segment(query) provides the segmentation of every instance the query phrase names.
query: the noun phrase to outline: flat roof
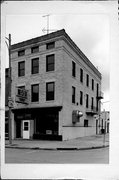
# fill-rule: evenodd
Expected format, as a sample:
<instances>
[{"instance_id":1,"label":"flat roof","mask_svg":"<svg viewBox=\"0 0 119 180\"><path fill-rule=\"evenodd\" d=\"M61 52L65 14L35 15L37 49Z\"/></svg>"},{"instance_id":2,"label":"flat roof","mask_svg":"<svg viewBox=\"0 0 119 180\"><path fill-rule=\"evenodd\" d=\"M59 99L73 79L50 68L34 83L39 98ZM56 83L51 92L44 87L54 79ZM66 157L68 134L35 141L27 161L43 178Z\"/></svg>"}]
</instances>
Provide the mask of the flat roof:
<instances>
[{"instance_id":1,"label":"flat roof","mask_svg":"<svg viewBox=\"0 0 119 180\"><path fill-rule=\"evenodd\" d=\"M56 31L42 36L34 38L21 42L14 44L11 46L11 50L14 50L18 48L24 48L22 47L30 45L45 41L58 37L65 37L65 38L69 43L73 49L82 59L97 75L101 80L101 74L98 70L86 56L79 48L74 42L68 35L65 31L66 30L63 29Z\"/></svg>"}]
</instances>

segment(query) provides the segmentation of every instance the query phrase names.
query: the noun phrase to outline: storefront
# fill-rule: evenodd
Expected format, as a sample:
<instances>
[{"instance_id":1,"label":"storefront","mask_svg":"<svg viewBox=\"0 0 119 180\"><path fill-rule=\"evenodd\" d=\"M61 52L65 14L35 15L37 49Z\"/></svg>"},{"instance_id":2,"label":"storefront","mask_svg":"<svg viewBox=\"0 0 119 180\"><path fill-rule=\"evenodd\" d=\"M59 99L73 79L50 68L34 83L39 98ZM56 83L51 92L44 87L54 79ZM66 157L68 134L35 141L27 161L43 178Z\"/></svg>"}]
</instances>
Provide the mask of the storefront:
<instances>
[{"instance_id":1,"label":"storefront","mask_svg":"<svg viewBox=\"0 0 119 180\"><path fill-rule=\"evenodd\" d=\"M62 107L60 106L56 107L52 107L48 108L49 107L43 108L38 108L20 109L14 109L13 111L14 115L15 133L15 138L32 139L41 139L46 140L44 139L57 140L62 140L62 136L59 135L59 111L60 111Z\"/></svg>"}]
</instances>

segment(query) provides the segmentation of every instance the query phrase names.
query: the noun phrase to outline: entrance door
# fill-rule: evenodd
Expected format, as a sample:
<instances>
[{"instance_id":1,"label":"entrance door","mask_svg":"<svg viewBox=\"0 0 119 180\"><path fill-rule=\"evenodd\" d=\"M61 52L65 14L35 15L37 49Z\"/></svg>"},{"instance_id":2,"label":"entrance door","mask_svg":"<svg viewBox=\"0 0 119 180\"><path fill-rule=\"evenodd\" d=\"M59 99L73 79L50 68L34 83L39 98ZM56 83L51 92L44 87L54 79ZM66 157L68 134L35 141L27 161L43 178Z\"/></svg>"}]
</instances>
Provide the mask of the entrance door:
<instances>
[{"instance_id":1,"label":"entrance door","mask_svg":"<svg viewBox=\"0 0 119 180\"><path fill-rule=\"evenodd\" d=\"M30 137L30 120L23 120L23 139L29 139Z\"/></svg>"}]
</instances>

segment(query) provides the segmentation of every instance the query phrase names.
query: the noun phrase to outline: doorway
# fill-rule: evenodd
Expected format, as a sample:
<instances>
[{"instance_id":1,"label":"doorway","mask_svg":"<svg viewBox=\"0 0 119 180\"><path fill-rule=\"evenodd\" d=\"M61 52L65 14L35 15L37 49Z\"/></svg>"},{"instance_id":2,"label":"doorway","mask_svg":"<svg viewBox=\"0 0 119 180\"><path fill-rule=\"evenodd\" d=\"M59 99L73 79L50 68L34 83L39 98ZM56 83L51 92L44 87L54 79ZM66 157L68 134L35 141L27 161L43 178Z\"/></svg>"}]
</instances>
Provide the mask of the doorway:
<instances>
[{"instance_id":1,"label":"doorway","mask_svg":"<svg viewBox=\"0 0 119 180\"><path fill-rule=\"evenodd\" d=\"M23 139L30 139L30 120L23 120Z\"/></svg>"}]
</instances>

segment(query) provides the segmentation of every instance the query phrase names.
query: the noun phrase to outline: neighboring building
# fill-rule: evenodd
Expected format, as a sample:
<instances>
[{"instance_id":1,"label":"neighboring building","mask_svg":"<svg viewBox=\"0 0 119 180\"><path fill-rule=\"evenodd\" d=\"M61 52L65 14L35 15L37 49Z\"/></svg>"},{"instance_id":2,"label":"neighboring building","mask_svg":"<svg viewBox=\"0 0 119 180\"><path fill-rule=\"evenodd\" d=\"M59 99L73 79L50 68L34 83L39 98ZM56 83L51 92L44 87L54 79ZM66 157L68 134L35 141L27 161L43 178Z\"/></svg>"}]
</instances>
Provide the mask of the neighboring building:
<instances>
[{"instance_id":1,"label":"neighboring building","mask_svg":"<svg viewBox=\"0 0 119 180\"><path fill-rule=\"evenodd\" d=\"M9 68L6 68L5 71L5 137L8 138L8 128L9 130L8 125L8 117L9 111L8 104L9 90Z\"/></svg>"},{"instance_id":2,"label":"neighboring building","mask_svg":"<svg viewBox=\"0 0 119 180\"><path fill-rule=\"evenodd\" d=\"M14 101L14 108L12 108L12 138L21 138L52 139L58 139L63 140L72 139L78 137L86 136L96 134L96 123L94 115L100 113L100 99L102 98L101 87L101 74L76 45L67 34L64 29L39 37L35 38L16 44L12 45L11 55L12 77L12 98ZM79 113L82 112L83 116L79 118ZM21 102L25 104L19 103Z\"/></svg>"},{"instance_id":3,"label":"neighboring building","mask_svg":"<svg viewBox=\"0 0 119 180\"><path fill-rule=\"evenodd\" d=\"M109 111L104 111L106 110L102 111L99 115L98 114L96 118L97 126L97 132L96 130L97 134L100 134L109 133L110 118L110 114Z\"/></svg>"}]
</instances>

